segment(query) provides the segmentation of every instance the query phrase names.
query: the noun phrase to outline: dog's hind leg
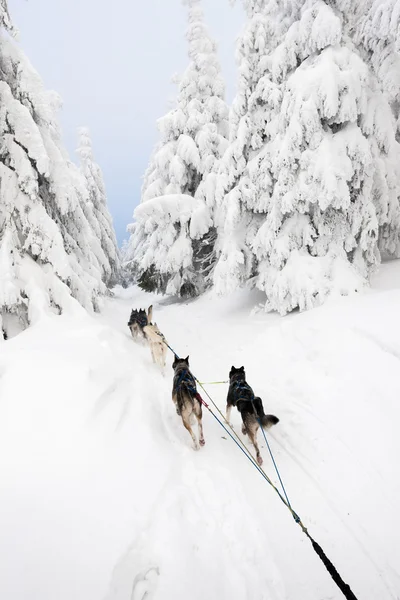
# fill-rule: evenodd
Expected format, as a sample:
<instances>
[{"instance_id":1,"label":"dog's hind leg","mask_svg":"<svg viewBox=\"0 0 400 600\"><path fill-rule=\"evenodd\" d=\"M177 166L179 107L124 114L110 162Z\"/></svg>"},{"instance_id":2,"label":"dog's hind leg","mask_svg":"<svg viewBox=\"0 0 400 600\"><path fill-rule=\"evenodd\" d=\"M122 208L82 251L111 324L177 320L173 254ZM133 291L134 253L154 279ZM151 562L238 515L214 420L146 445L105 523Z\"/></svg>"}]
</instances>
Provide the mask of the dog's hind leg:
<instances>
[{"instance_id":1,"label":"dog's hind leg","mask_svg":"<svg viewBox=\"0 0 400 600\"><path fill-rule=\"evenodd\" d=\"M185 428L187 429L191 436L196 450L199 450L199 445L196 439L193 431L190 424L190 414L188 414L186 410L181 416L182 416L182 421Z\"/></svg>"},{"instance_id":2,"label":"dog's hind leg","mask_svg":"<svg viewBox=\"0 0 400 600\"><path fill-rule=\"evenodd\" d=\"M157 364L161 371L163 375L165 374L166 358L166 354L164 350L164 344L158 342L155 347L155 352L156 360Z\"/></svg>"},{"instance_id":3,"label":"dog's hind leg","mask_svg":"<svg viewBox=\"0 0 400 600\"><path fill-rule=\"evenodd\" d=\"M226 420L230 425L230 418L232 407L232 405L228 404L227 403L226 412Z\"/></svg>"},{"instance_id":4,"label":"dog's hind leg","mask_svg":"<svg viewBox=\"0 0 400 600\"><path fill-rule=\"evenodd\" d=\"M164 344L162 348L161 365L161 371L163 376L165 377L166 373L166 352L164 346Z\"/></svg>"},{"instance_id":5,"label":"dog's hind leg","mask_svg":"<svg viewBox=\"0 0 400 600\"><path fill-rule=\"evenodd\" d=\"M256 456L257 462L260 466L263 464L263 460L261 456L259 448L257 442L257 436L258 426L256 423L247 425L247 427L246 427L250 440L254 447L256 452Z\"/></svg>"},{"instance_id":6,"label":"dog's hind leg","mask_svg":"<svg viewBox=\"0 0 400 600\"><path fill-rule=\"evenodd\" d=\"M200 446L204 446L205 444L202 422L202 408L199 402L195 405L195 414L198 422L199 434L199 442Z\"/></svg>"},{"instance_id":7,"label":"dog's hind leg","mask_svg":"<svg viewBox=\"0 0 400 600\"><path fill-rule=\"evenodd\" d=\"M154 347L153 343L150 343L151 352L153 363L157 363L156 357L155 354Z\"/></svg>"},{"instance_id":8,"label":"dog's hind leg","mask_svg":"<svg viewBox=\"0 0 400 600\"><path fill-rule=\"evenodd\" d=\"M174 403L176 410L177 415L179 416L181 415L178 403L177 396L178 395L174 394L172 395L172 399Z\"/></svg>"},{"instance_id":9,"label":"dog's hind leg","mask_svg":"<svg viewBox=\"0 0 400 600\"><path fill-rule=\"evenodd\" d=\"M162 366L163 370L165 370L166 364L167 350L167 346L166 348L165 344L162 344Z\"/></svg>"}]
</instances>

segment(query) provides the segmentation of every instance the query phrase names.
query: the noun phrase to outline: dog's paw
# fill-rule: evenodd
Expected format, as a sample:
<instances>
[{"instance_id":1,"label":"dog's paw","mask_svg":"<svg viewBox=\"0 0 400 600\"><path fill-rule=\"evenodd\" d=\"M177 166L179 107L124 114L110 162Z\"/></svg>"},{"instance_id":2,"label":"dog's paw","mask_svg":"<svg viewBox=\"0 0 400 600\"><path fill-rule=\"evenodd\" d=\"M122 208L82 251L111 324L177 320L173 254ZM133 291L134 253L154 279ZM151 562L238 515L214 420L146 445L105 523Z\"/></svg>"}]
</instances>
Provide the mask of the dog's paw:
<instances>
[{"instance_id":1,"label":"dog's paw","mask_svg":"<svg viewBox=\"0 0 400 600\"><path fill-rule=\"evenodd\" d=\"M262 466L263 462L263 460L261 456L262 455L257 455L257 462L259 466Z\"/></svg>"},{"instance_id":2,"label":"dog's paw","mask_svg":"<svg viewBox=\"0 0 400 600\"><path fill-rule=\"evenodd\" d=\"M204 438L200 439L199 442L200 446L204 446L205 445L205 441Z\"/></svg>"}]
</instances>

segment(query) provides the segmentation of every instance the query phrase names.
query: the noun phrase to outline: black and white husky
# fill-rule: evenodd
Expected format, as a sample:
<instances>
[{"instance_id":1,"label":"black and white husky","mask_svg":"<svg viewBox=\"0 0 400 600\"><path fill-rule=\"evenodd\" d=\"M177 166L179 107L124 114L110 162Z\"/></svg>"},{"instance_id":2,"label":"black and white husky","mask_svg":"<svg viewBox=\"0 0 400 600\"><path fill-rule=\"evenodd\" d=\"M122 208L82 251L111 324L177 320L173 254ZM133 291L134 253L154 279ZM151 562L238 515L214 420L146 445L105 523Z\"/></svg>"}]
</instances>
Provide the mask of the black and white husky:
<instances>
[{"instance_id":1,"label":"black and white husky","mask_svg":"<svg viewBox=\"0 0 400 600\"><path fill-rule=\"evenodd\" d=\"M242 433L248 435L256 451L257 464L262 465L262 459L257 442L257 433L260 425L265 429L269 428L280 421L275 415L265 415L261 398L255 396L253 390L246 381L245 371L244 367L236 368L232 366L229 375L230 382L227 399L226 419L229 423L232 406L236 406L242 417Z\"/></svg>"},{"instance_id":2,"label":"black and white husky","mask_svg":"<svg viewBox=\"0 0 400 600\"><path fill-rule=\"evenodd\" d=\"M140 337L145 338L144 329L152 320L152 306L150 306L147 312L143 309L133 309L131 312L130 318L128 322L128 326L134 339L138 339Z\"/></svg>"}]
</instances>

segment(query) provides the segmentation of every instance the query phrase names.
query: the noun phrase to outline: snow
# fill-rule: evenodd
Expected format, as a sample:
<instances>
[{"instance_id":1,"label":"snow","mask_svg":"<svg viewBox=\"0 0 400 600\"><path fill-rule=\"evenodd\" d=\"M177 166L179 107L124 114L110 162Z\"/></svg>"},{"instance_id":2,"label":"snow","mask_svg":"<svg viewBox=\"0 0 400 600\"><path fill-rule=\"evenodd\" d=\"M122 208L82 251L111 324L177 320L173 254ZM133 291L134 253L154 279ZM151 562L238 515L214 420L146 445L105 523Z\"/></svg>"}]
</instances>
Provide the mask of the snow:
<instances>
[{"instance_id":1,"label":"snow","mask_svg":"<svg viewBox=\"0 0 400 600\"><path fill-rule=\"evenodd\" d=\"M167 218L167 222L180 222L182 225L185 224L191 219L193 212L201 207L202 202L186 194L169 194L158 197L152 198L141 204L135 209L134 215L136 219L148 220L153 217L156 222L163 217Z\"/></svg>"},{"instance_id":2,"label":"snow","mask_svg":"<svg viewBox=\"0 0 400 600\"><path fill-rule=\"evenodd\" d=\"M170 353L165 379L152 363L150 349L133 341L126 325L131 307L154 305L154 318L174 350L184 357L189 353L192 370L201 381L226 380L231 365L245 365L250 384L263 399L265 410L279 416L281 422L268 433L291 503L360 600L398 599L400 590L399 511L400 475L398 467L400 439L395 430L399 418L400 300L400 262L383 264L368 293L329 300L323 307L283 318L252 309L264 299L261 291L239 291L222 300L209 293L190 304L144 293L136 288L117 288L115 297L104 301L102 314L93 316L72 308L62 316L44 314L30 328L0 346L0 597L9 600L69 600L216 599L251 600L338 600L343 598L285 506L246 460L208 412L204 410L205 447L195 453L171 401L172 357ZM225 410L226 385L211 385L207 389L221 410ZM266 472L277 482L263 441L261 447ZM233 413L234 427L240 436L240 415Z\"/></svg>"}]
</instances>

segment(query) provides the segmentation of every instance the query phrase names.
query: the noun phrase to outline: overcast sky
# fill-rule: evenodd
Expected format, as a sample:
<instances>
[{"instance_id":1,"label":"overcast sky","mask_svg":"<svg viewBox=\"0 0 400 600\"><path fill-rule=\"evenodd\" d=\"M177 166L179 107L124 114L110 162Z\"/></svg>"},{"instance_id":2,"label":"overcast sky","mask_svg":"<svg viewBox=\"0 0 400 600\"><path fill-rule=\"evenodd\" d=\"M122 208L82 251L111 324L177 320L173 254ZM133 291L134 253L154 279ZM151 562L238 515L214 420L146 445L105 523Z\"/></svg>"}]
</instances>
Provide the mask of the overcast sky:
<instances>
[{"instance_id":1,"label":"overcast sky","mask_svg":"<svg viewBox=\"0 0 400 600\"><path fill-rule=\"evenodd\" d=\"M101 165L105 178L110 208L120 244L127 237L126 226L132 219L133 209L140 200L141 179L157 137L156 120L167 111L175 95L175 88L171 83L171 77L176 73L182 73L188 62L185 36L186 26L186 9L179 0L8 0L11 16L20 33L19 42L43 80L47 88L56 90L62 97L64 106L60 116L65 143L73 160L76 146L76 129L83 125L90 127L96 161ZM240 7L231 8L228 0L203 0L205 18L211 34L219 44L219 55L227 86L227 99L232 100L236 83L236 68L234 60L235 41L244 23L244 16Z\"/></svg>"}]
</instances>

